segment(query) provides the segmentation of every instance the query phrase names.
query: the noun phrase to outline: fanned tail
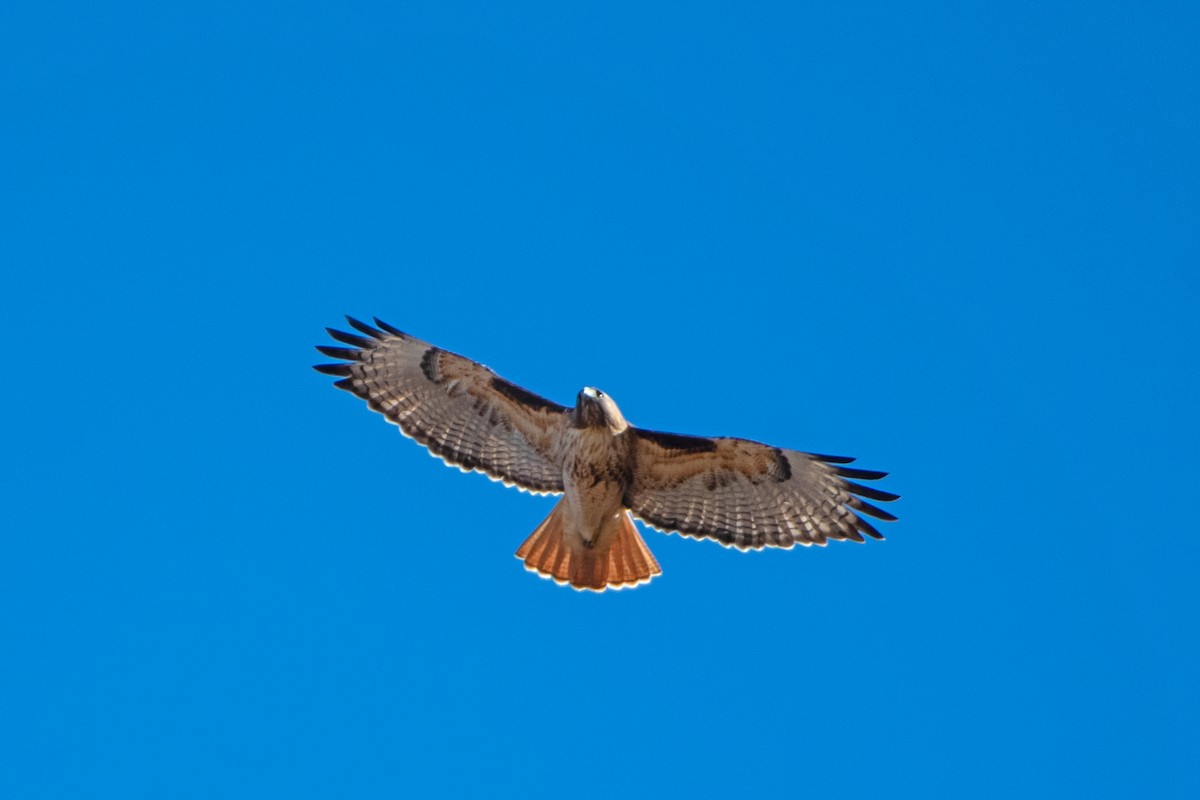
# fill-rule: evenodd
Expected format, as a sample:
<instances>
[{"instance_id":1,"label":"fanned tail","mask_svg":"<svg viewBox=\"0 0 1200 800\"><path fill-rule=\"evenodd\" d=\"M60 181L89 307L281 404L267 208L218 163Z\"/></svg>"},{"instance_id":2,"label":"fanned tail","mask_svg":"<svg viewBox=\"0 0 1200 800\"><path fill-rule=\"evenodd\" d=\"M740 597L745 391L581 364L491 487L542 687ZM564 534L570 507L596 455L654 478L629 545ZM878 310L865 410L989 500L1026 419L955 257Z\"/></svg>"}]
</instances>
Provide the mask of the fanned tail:
<instances>
[{"instance_id":1,"label":"fanned tail","mask_svg":"<svg viewBox=\"0 0 1200 800\"><path fill-rule=\"evenodd\" d=\"M628 511L622 510L599 538L594 548L585 547L578 537L568 537L564 528L562 500L517 550L516 556L524 561L526 569L581 590L601 591L640 585L661 574L661 569L637 530Z\"/></svg>"}]
</instances>

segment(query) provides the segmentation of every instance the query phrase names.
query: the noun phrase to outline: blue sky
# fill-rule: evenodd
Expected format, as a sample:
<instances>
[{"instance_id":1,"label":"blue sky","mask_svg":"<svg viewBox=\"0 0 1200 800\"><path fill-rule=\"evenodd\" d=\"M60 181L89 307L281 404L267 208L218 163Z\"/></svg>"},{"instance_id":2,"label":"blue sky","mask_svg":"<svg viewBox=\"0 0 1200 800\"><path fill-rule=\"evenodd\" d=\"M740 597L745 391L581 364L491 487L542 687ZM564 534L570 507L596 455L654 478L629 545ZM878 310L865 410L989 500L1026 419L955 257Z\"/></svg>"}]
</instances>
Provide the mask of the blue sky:
<instances>
[{"instance_id":1,"label":"blue sky","mask_svg":"<svg viewBox=\"0 0 1200 800\"><path fill-rule=\"evenodd\" d=\"M0 14L3 313L10 344L0 521L0 794L9 797L411 797L436 795L1194 796L1198 666L1195 508L1197 327L1197 9L1185 4L456 4L6 4ZM511 554L554 503L448 470L309 367L341 313L380 317L562 403L588 384L612 394L633 424L670 431L743 436L797 449L855 455L902 496L884 542L750 554L648 532L665 575L637 591L581 596L525 573Z\"/></svg>"}]
</instances>

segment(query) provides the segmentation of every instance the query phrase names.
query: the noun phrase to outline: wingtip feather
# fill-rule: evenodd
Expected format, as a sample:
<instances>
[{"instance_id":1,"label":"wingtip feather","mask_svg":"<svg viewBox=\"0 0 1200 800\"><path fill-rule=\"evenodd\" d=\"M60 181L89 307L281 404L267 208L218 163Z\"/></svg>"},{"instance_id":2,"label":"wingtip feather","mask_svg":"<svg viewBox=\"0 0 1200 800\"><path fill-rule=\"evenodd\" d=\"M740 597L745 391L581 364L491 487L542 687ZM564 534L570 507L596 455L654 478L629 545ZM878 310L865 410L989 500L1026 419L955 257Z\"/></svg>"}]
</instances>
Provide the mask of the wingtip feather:
<instances>
[{"instance_id":1,"label":"wingtip feather","mask_svg":"<svg viewBox=\"0 0 1200 800\"><path fill-rule=\"evenodd\" d=\"M849 481L844 481L849 492L881 502L889 502L899 499L899 495Z\"/></svg>"},{"instance_id":2,"label":"wingtip feather","mask_svg":"<svg viewBox=\"0 0 1200 800\"><path fill-rule=\"evenodd\" d=\"M809 454L814 458L820 461L832 464L846 464L854 462L856 460L854 457L850 457L822 454Z\"/></svg>"},{"instance_id":3,"label":"wingtip feather","mask_svg":"<svg viewBox=\"0 0 1200 800\"><path fill-rule=\"evenodd\" d=\"M407 334L406 334L393 326L383 321L377 317L373 317L375 324L381 329L393 335L407 338Z\"/></svg>"},{"instance_id":4,"label":"wingtip feather","mask_svg":"<svg viewBox=\"0 0 1200 800\"><path fill-rule=\"evenodd\" d=\"M333 328L327 327L326 331L335 340L364 349L372 347L373 343L370 339Z\"/></svg>"},{"instance_id":5,"label":"wingtip feather","mask_svg":"<svg viewBox=\"0 0 1200 800\"><path fill-rule=\"evenodd\" d=\"M861 517L856 516L855 521L855 526L856 530L869 536L877 540L883 540L885 537L868 522Z\"/></svg>"},{"instance_id":6,"label":"wingtip feather","mask_svg":"<svg viewBox=\"0 0 1200 800\"><path fill-rule=\"evenodd\" d=\"M886 477L889 473L883 471L869 470L846 467L842 466L834 469L835 474L847 478L862 480L877 480Z\"/></svg>"},{"instance_id":7,"label":"wingtip feather","mask_svg":"<svg viewBox=\"0 0 1200 800\"><path fill-rule=\"evenodd\" d=\"M847 505L859 512L866 514L883 521L892 522L898 519L894 514L877 507L857 497L852 497Z\"/></svg>"},{"instance_id":8,"label":"wingtip feather","mask_svg":"<svg viewBox=\"0 0 1200 800\"><path fill-rule=\"evenodd\" d=\"M384 337L381 331L349 315L345 315L348 324L355 329L377 340L380 340Z\"/></svg>"},{"instance_id":9,"label":"wingtip feather","mask_svg":"<svg viewBox=\"0 0 1200 800\"><path fill-rule=\"evenodd\" d=\"M322 345L318 345L314 347L324 355L334 358L349 361L356 361L360 359L361 350Z\"/></svg>"}]
</instances>

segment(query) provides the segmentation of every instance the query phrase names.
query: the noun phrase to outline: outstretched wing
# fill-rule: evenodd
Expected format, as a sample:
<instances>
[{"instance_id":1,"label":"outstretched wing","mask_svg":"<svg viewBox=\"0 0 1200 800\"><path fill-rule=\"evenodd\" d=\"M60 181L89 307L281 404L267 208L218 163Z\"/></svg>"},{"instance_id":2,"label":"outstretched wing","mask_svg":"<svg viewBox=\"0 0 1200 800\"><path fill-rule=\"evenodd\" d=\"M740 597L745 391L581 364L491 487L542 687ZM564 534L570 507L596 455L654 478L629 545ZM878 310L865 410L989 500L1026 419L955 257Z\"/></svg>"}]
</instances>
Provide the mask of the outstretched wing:
<instances>
[{"instance_id":1,"label":"outstretched wing","mask_svg":"<svg viewBox=\"0 0 1200 800\"><path fill-rule=\"evenodd\" d=\"M536 493L550 494L563 492L562 467L552 455L552 443L565 424L566 409L501 378L482 365L414 338L375 318L378 329L347 316L348 324L366 336L327 329L333 339L353 347L317 346L319 351L343 363L316 365L317 371L341 377L334 385L365 399L371 409L383 414L406 434L449 463Z\"/></svg>"},{"instance_id":2,"label":"outstretched wing","mask_svg":"<svg viewBox=\"0 0 1200 800\"><path fill-rule=\"evenodd\" d=\"M742 439L693 437L633 429L636 463L633 479L623 502L638 518L659 529L695 538L709 538L741 550L827 543L829 539L864 542L863 533L878 539L884 538L862 515L889 521L896 519L893 515L864 501L863 497L886 502L899 496L856 483L847 479L872 480L884 477L885 473L846 467L853 459L786 450Z\"/></svg>"}]
</instances>

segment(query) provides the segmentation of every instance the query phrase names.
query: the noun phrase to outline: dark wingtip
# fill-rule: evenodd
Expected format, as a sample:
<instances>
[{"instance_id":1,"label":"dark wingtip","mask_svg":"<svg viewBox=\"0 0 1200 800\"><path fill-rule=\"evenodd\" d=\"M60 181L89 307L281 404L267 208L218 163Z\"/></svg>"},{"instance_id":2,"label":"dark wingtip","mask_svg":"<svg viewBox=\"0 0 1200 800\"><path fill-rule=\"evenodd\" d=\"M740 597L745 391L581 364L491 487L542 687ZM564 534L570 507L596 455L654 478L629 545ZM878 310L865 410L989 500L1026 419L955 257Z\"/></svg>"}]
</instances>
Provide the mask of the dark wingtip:
<instances>
[{"instance_id":1,"label":"dark wingtip","mask_svg":"<svg viewBox=\"0 0 1200 800\"><path fill-rule=\"evenodd\" d=\"M341 359L349 361L356 361L360 359L361 350L321 345L319 345L314 348L323 354L333 358Z\"/></svg>"},{"instance_id":2,"label":"dark wingtip","mask_svg":"<svg viewBox=\"0 0 1200 800\"><path fill-rule=\"evenodd\" d=\"M849 491L855 494L875 500L883 502L890 502L899 498L899 495L895 494L852 482L846 480L845 484Z\"/></svg>"},{"instance_id":3,"label":"dark wingtip","mask_svg":"<svg viewBox=\"0 0 1200 800\"><path fill-rule=\"evenodd\" d=\"M352 378L346 378L334 382L334 386L339 389L345 390L353 393L354 391Z\"/></svg>"},{"instance_id":4,"label":"dark wingtip","mask_svg":"<svg viewBox=\"0 0 1200 800\"><path fill-rule=\"evenodd\" d=\"M371 326L354 318L349 315L344 316L350 326L359 331L375 339L379 340L383 338L382 332Z\"/></svg>"},{"instance_id":5,"label":"dark wingtip","mask_svg":"<svg viewBox=\"0 0 1200 800\"><path fill-rule=\"evenodd\" d=\"M335 340L361 348L365 349L371 347L373 343L371 340L357 335L331 328L325 328L329 335Z\"/></svg>"},{"instance_id":6,"label":"dark wingtip","mask_svg":"<svg viewBox=\"0 0 1200 800\"><path fill-rule=\"evenodd\" d=\"M313 369L324 374L336 376L349 376L351 373L351 365L348 363L330 363L326 364L319 364L313 365Z\"/></svg>"},{"instance_id":7,"label":"dark wingtip","mask_svg":"<svg viewBox=\"0 0 1200 800\"><path fill-rule=\"evenodd\" d=\"M894 514L877 507L857 497L852 497L847 505L859 512L864 513L881 520L890 522L898 519Z\"/></svg>"},{"instance_id":8,"label":"dark wingtip","mask_svg":"<svg viewBox=\"0 0 1200 800\"><path fill-rule=\"evenodd\" d=\"M868 522L862 518L856 516L855 525L856 530L878 540L883 540L884 536L878 531Z\"/></svg>"},{"instance_id":9,"label":"dark wingtip","mask_svg":"<svg viewBox=\"0 0 1200 800\"><path fill-rule=\"evenodd\" d=\"M396 336L406 337L408 335L393 326L381 320L377 317L372 318L376 325L381 329Z\"/></svg>"},{"instance_id":10,"label":"dark wingtip","mask_svg":"<svg viewBox=\"0 0 1200 800\"><path fill-rule=\"evenodd\" d=\"M856 459L852 457L820 454L809 454L814 458L825 463L838 464L846 464L854 462Z\"/></svg>"},{"instance_id":11,"label":"dark wingtip","mask_svg":"<svg viewBox=\"0 0 1200 800\"><path fill-rule=\"evenodd\" d=\"M842 477L863 480L876 480L887 476L888 472L852 468L846 467L839 467L834 469L834 473Z\"/></svg>"}]
</instances>

